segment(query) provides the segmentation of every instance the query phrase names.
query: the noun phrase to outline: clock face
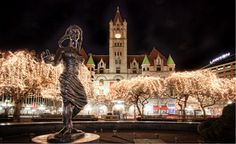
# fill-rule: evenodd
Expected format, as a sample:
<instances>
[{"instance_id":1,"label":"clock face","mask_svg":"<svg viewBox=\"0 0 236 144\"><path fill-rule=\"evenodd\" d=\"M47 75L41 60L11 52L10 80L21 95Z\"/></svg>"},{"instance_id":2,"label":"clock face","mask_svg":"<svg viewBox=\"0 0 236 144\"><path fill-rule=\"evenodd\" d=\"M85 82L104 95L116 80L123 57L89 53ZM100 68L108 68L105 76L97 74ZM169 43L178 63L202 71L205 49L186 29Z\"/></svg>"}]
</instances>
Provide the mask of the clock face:
<instances>
[{"instance_id":1,"label":"clock face","mask_svg":"<svg viewBox=\"0 0 236 144\"><path fill-rule=\"evenodd\" d=\"M115 36L115 38L121 38L121 34L120 33L116 33Z\"/></svg>"}]
</instances>

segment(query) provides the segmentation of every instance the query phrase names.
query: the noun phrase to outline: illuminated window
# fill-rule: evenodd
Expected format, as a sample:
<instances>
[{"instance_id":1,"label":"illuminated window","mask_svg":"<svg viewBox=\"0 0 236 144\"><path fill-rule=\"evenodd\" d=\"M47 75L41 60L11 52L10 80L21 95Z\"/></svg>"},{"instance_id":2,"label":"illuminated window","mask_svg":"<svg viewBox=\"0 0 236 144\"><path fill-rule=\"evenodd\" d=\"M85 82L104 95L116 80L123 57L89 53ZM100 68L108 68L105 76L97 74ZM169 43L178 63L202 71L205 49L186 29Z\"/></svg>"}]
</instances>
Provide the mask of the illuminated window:
<instances>
[{"instance_id":1,"label":"illuminated window","mask_svg":"<svg viewBox=\"0 0 236 144\"><path fill-rule=\"evenodd\" d=\"M231 66L229 65L224 66L227 68L231 68Z\"/></svg>"},{"instance_id":2,"label":"illuminated window","mask_svg":"<svg viewBox=\"0 0 236 144\"><path fill-rule=\"evenodd\" d=\"M220 67L216 70L221 70L225 68L222 67Z\"/></svg>"}]
</instances>

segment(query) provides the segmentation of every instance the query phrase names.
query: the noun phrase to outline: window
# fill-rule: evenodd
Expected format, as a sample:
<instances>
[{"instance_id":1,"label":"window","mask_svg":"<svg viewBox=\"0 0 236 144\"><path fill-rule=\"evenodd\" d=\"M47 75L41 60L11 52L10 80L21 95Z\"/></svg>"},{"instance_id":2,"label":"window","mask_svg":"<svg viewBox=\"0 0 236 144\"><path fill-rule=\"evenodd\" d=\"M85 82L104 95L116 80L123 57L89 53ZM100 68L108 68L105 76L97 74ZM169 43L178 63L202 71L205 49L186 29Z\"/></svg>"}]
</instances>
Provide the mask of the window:
<instances>
[{"instance_id":1,"label":"window","mask_svg":"<svg viewBox=\"0 0 236 144\"><path fill-rule=\"evenodd\" d=\"M117 60L115 60L115 64L117 64Z\"/></svg>"},{"instance_id":2,"label":"window","mask_svg":"<svg viewBox=\"0 0 236 144\"><path fill-rule=\"evenodd\" d=\"M119 64L121 64L121 60L119 58Z\"/></svg>"},{"instance_id":3,"label":"window","mask_svg":"<svg viewBox=\"0 0 236 144\"><path fill-rule=\"evenodd\" d=\"M116 68L116 73L120 73L120 68Z\"/></svg>"},{"instance_id":4,"label":"window","mask_svg":"<svg viewBox=\"0 0 236 144\"><path fill-rule=\"evenodd\" d=\"M116 57L116 53L115 51L115 55Z\"/></svg>"},{"instance_id":5,"label":"window","mask_svg":"<svg viewBox=\"0 0 236 144\"><path fill-rule=\"evenodd\" d=\"M122 56L121 52L120 51L120 56Z\"/></svg>"},{"instance_id":6,"label":"window","mask_svg":"<svg viewBox=\"0 0 236 144\"><path fill-rule=\"evenodd\" d=\"M133 73L137 73L137 69L135 68L133 68Z\"/></svg>"},{"instance_id":7,"label":"window","mask_svg":"<svg viewBox=\"0 0 236 144\"><path fill-rule=\"evenodd\" d=\"M104 72L104 68L100 68L99 71L99 73L103 74Z\"/></svg>"},{"instance_id":8,"label":"window","mask_svg":"<svg viewBox=\"0 0 236 144\"><path fill-rule=\"evenodd\" d=\"M227 68L231 68L231 65L226 65L225 67Z\"/></svg>"},{"instance_id":9,"label":"window","mask_svg":"<svg viewBox=\"0 0 236 144\"><path fill-rule=\"evenodd\" d=\"M147 66L147 71L149 71L149 68Z\"/></svg>"},{"instance_id":10,"label":"window","mask_svg":"<svg viewBox=\"0 0 236 144\"><path fill-rule=\"evenodd\" d=\"M94 71L94 68L92 66L91 71Z\"/></svg>"},{"instance_id":11,"label":"window","mask_svg":"<svg viewBox=\"0 0 236 144\"><path fill-rule=\"evenodd\" d=\"M216 70L221 70L225 68L222 67L220 67Z\"/></svg>"},{"instance_id":12,"label":"window","mask_svg":"<svg viewBox=\"0 0 236 144\"><path fill-rule=\"evenodd\" d=\"M119 80L121 79L116 79L117 82L121 81Z\"/></svg>"},{"instance_id":13,"label":"window","mask_svg":"<svg viewBox=\"0 0 236 144\"><path fill-rule=\"evenodd\" d=\"M145 68L143 68L143 71L145 71Z\"/></svg>"},{"instance_id":14,"label":"window","mask_svg":"<svg viewBox=\"0 0 236 144\"><path fill-rule=\"evenodd\" d=\"M102 79L99 80L99 85L104 85L104 80Z\"/></svg>"},{"instance_id":15,"label":"window","mask_svg":"<svg viewBox=\"0 0 236 144\"><path fill-rule=\"evenodd\" d=\"M161 71L161 66L159 65L156 66L156 71Z\"/></svg>"},{"instance_id":16,"label":"window","mask_svg":"<svg viewBox=\"0 0 236 144\"><path fill-rule=\"evenodd\" d=\"M169 68L169 71L172 71L172 68Z\"/></svg>"}]
</instances>

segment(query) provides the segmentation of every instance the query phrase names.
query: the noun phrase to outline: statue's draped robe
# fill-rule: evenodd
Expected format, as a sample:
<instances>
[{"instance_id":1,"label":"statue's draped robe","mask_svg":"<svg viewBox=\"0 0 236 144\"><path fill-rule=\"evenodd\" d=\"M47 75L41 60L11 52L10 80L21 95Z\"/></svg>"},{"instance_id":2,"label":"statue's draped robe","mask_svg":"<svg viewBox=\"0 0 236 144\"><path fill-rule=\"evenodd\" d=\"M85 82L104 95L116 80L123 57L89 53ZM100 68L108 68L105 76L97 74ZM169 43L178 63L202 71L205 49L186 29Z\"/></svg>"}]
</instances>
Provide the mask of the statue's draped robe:
<instances>
[{"instance_id":1,"label":"statue's draped robe","mask_svg":"<svg viewBox=\"0 0 236 144\"><path fill-rule=\"evenodd\" d=\"M67 51L62 54L62 58L64 66L64 70L59 79L60 82L61 94L64 103L70 103L74 106L75 106L76 111L80 111L87 103L87 99L85 91L83 86L81 82L78 77L79 55L78 57L78 54L72 51Z\"/></svg>"}]
</instances>

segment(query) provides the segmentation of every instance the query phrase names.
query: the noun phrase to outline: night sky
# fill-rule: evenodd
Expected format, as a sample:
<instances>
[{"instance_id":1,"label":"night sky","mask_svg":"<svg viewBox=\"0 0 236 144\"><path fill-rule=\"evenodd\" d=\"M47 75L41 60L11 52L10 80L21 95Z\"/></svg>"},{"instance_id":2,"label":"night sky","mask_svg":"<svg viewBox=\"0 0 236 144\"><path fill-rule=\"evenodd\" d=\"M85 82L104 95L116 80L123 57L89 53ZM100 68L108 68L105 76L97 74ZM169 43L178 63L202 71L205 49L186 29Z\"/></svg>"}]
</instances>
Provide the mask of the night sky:
<instances>
[{"instance_id":1,"label":"night sky","mask_svg":"<svg viewBox=\"0 0 236 144\"><path fill-rule=\"evenodd\" d=\"M57 42L64 33L66 28L70 25L75 24L79 25L84 30L84 37L83 46L88 53L99 54L108 54L108 23L114 16L117 6L120 6L121 15L128 21L128 54L148 54L154 46L167 57L171 54L176 63L177 69L181 71L197 69L207 64L213 58L227 52L235 53L235 0L140 0L49 0L10 1L10 0L0 4L0 49L9 50L13 50L25 48L39 52L48 49L54 52L57 48Z\"/></svg>"}]
</instances>

